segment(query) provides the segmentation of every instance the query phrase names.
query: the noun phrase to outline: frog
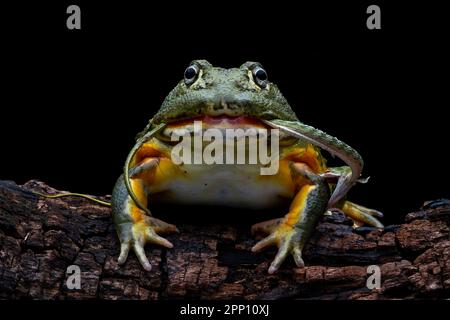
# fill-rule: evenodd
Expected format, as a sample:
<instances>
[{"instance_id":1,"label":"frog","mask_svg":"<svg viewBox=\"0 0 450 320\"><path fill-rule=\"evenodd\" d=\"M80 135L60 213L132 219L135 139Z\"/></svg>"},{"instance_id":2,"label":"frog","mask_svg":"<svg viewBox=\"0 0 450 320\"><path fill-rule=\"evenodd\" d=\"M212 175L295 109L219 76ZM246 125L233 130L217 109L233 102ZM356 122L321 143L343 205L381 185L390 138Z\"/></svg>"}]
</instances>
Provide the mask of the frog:
<instances>
[{"instance_id":1,"label":"frog","mask_svg":"<svg viewBox=\"0 0 450 320\"><path fill-rule=\"evenodd\" d=\"M246 62L238 68L223 68L214 66L206 60L193 60L185 70L183 78L165 98L160 108L148 122L147 126L137 135L135 144L127 158L122 175L118 179L113 189L111 201L113 219L120 244L118 264L123 265L126 261L130 251L134 252L144 270L151 271L152 267L143 248L148 243L170 249L174 246L164 235L179 232L176 226L153 216L149 208L154 203L189 205L223 206L257 210L272 208L281 208L280 199L291 202L289 208L281 217L254 224L251 228L252 234L264 234L263 238L255 243L250 250L256 254L272 246L276 247L277 251L267 270L270 274L277 272L285 260L291 256L298 268L305 267L302 252L322 216L339 210L354 221L354 227L365 225L375 228L384 228L378 219L383 216L381 212L347 200L347 193L357 183L364 183L368 180L361 178L363 161L358 152L340 140L300 121L298 117L275 83L270 82L266 71L259 62ZM175 145L170 135L182 129L192 134L192 128L195 121L200 121L205 127L225 129L248 128L271 130L279 130L278 171L271 175L261 175L260 167L264 164L204 164L180 163L172 158ZM340 167L328 167L324 150L344 161L345 165Z\"/></svg>"}]
</instances>

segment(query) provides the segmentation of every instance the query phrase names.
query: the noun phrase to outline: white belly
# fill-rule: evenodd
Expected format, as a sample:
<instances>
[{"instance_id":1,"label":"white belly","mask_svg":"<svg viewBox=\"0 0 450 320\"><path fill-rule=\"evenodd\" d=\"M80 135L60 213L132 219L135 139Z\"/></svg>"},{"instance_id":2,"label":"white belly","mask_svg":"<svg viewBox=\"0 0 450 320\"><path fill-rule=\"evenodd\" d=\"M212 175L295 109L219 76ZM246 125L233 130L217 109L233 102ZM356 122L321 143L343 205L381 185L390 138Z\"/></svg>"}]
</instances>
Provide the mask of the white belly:
<instances>
[{"instance_id":1,"label":"white belly","mask_svg":"<svg viewBox=\"0 0 450 320\"><path fill-rule=\"evenodd\" d=\"M176 204L192 204L215 205L256 209L273 207L285 202L287 198L293 196L292 191L280 183L274 178L260 177L260 167L256 165L186 165L182 167L186 172L186 176L181 176L166 182L160 189L165 191L156 193L150 196L150 201L162 202Z\"/></svg>"}]
</instances>

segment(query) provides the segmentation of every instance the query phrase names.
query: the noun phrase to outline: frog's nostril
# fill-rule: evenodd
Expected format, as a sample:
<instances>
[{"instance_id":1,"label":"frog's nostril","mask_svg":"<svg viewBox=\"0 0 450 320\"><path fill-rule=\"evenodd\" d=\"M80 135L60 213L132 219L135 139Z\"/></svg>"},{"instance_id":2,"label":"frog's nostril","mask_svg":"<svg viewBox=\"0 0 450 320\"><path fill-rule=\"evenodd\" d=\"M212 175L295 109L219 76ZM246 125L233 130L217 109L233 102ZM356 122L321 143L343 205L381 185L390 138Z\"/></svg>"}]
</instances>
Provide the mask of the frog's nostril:
<instances>
[{"instance_id":1,"label":"frog's nostril","mask_svg":"<svg viewBox=\"0 0 450 320\"><path fill-rule=\"evenodd\" d=\"M234 101L227 101L223 99L222 98L220 105L221 108L225 110L226 109L231 110L235 110L240 109L240 107L238 103Z\"/></svg>"},{"instance_id":2,"label":"frog's nostril","mask_svg":"<svg viewBox=\"0 0 450 320\"><path fill-rule=\"evenodd\" d=\"M242 114L242 109L239 104L234 101L229 101L225 99L222 99L216 103L210 105L208 114L212 116L225 115L234 116L238 116Z\"/></svg>"},{"instance_id":3,"label":"frog's nostril","mask_svg":"<svg viewBox=\"0 0 450 320\"><path fill-rule=\"evenodd\" d=\"M223 99L221 99L220 106L222 109L227 109L228 107L228 103Z\"/></svg>"},{"instance_id":4,"label":"frog's nostril","mask_svg":"<svg viewBox=\"0 0 450 320\"><path fill-rule=\"evenodd\" d=\"M213 110L217 110L215 111L222 110L226 110L231 109L231 106L226 100L222 99L221 101L213 105Z\"/></svg>"}]
</instances>

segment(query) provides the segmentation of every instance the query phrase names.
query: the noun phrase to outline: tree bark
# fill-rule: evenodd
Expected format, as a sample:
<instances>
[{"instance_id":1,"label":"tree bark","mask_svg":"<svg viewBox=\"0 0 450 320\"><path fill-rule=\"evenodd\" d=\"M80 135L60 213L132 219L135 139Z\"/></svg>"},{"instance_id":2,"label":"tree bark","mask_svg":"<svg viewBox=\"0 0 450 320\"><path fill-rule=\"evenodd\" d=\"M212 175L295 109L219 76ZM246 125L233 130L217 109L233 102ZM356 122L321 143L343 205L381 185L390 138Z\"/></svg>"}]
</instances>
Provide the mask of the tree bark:
<instances>
[{"instance_id":1,"label":"tree bark","mask_svg":"<svg viewBox=\"0 0 450 320\"><path fill-rule=\"evenodd\" d=\"M60 193L41 182L31 181L21 186L9 181L0 181L0 298L13 299L25 298L42 299L162 299L186 298L197 299L373 299L450 298L450 244L449 233L450 207L447 202L432 202L416 212L408 214L403 224L387 226L385 230L363 230L355 232L349 219L338 213L323 218L304 250L305 268L297 269L291 261L286 261L278 273L269 276L267 269L275 253L275 249L253 255L249 250L255 242L248 227L232 222L206 225L189 223L178 225L180 233L167 236L175 248L167 250L147 244L146 251L153 268L152 272L145 272L140 266L132 252L125 265L119 267L117 261L119 246L109 208L81 198L71 197L47 199L34 195L30 190L48 193ZM81 270L81 289L69 289L67 267L76 264ZM368 265L380 266L381 288L367 288L367 280L372 273L368 272Z\"/></svg>"}]
</instances>

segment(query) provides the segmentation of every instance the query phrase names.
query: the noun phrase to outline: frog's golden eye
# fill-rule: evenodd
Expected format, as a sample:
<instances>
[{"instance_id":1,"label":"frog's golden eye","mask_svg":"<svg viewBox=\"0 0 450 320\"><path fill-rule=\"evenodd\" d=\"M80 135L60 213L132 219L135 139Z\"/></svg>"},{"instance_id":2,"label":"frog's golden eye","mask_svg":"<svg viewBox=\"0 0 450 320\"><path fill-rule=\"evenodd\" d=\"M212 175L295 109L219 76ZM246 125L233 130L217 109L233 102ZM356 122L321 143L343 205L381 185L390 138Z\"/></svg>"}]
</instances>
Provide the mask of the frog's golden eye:
<instances>
[{"instance_id":1,"label":"frog's golden eye","mask_svg":"<svg viewBox=\"0 0 450 320\"><path fill-rule=\"evenodd\" d=\"M267 84L267 78L268 80L267 72L262 68L258 66L256 66L252 71L254 82L259 86L263 88L265 88Z\"/></svg>"},{"instance_id":2,"label":"frog's golden eye","mask_svg":"<svg viewBox=\"0 0 450 320\"><path fill-rule=\"evenodd\" d=\"M197 65L193 64L192 64L185 70L184 75L184 80L187 86L193 83L197 78L199 73L199 69Z\"/></svg>"}]
</instances>

